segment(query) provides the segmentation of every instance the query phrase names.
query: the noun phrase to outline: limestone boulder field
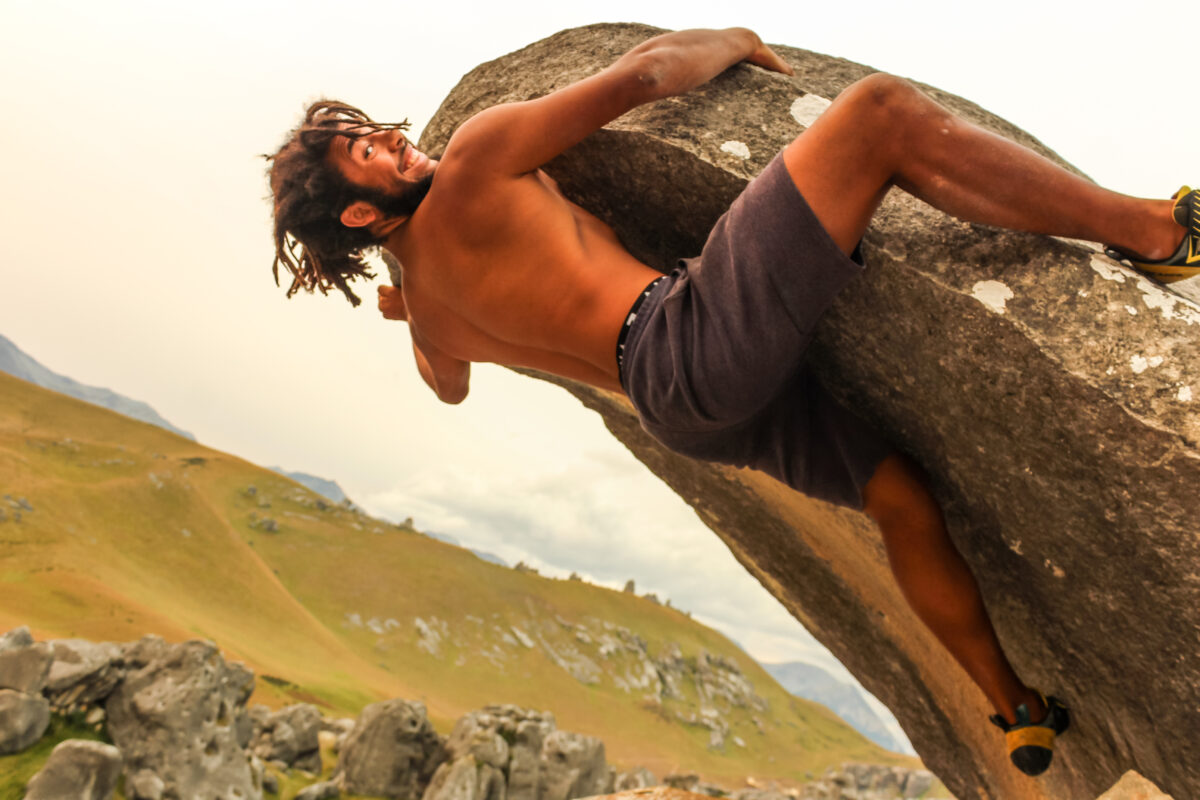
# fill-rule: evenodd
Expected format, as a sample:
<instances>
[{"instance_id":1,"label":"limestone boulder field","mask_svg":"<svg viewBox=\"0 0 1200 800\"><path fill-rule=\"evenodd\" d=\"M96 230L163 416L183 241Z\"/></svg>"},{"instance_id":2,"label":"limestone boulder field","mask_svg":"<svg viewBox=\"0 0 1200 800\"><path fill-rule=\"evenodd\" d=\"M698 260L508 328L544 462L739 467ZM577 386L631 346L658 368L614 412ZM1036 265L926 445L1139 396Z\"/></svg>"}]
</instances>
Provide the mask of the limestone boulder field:
<instances>
[{"instance_id":1,"label":"limestone boulder field","mask_svg":"<svg viewBox=\"0 0 1200 800\"><path fill-rule=\"evenodd\" d=\"M759 474L694 462L665 451L643 432L624 397L560 381L603 418L610 430L690 504L744 565L897 715L921 757L962 798L1095 798L1133 769L1176 798L1200 796L1200 713L1200 446L1200 306L1186 296L1190 288L1167 289L1120 266L1089 244L965 223L893 190L862 242L868 268L839 298L820 325L810 358L829 388L928 469L956 542L976 574L1001 639L1023 679L1067 701L1074 718L1050 771L1035 781L1012 769L984 697L911 613L892 580L878 533L865 516L812 501ZM662 271L699 252L713 223L748 182L849 84L873 71L866 66L789 47L778 47L794 78L740 64L694 92L638 108L601 129L544 167L568 196L613 226L631 253ZM597 25L562 32L468 72L424 130L420 149L439 154L459 124L490 105L535 98L598 71L659 30L639 25ZM967 119L1069 166L1027 134L961 98L924 86L936 100Z\"/></svg>"}]
</instances>

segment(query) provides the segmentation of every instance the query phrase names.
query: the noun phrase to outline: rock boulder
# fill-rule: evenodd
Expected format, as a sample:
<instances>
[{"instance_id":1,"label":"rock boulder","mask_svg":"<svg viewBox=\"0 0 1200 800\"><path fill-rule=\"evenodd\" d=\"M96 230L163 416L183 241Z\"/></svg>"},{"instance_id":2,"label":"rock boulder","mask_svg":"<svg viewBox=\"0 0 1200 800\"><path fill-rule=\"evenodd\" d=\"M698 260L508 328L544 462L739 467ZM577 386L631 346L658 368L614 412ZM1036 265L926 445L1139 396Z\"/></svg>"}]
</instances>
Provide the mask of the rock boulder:
<instances>
[{"instance_id":1,"label":"rock boulder","mask_svg":"<svg viewBox=\"0 0 1200 800\"><path fill-rule=\"evenodd\" d=\"M924 760L960 799L1095 797L1133 768L1177 797L1200 796L1200 765L1189 744L1200 740L1200 539L1196 535L1200 473L1200 305L1127 270L1082 243L964 224L896 191L887 197L863 243L868 267L822 320L810 358L828 386L929 470L955 540L978 577L1002 641L1022 677L1072 704L1075 724L1059 745L1055 766L1033 782L1008 765L1000 733L986 723L988 703L909 610L891 578L877 532L864 516L809 500L760 475L691 461L665 451L641 430L624 397L557 380L603 417L610 430L687 501L748 569L896 715ZM632 253L659 270L698 253L710 227L743 187L847 85L873 71L866 66L789 47L777 49L797 70L792 78L740 64L689 95L641 107L613 122L545 166L568 196L612 225ZM492 104L538 97L603 68L658 30L639 25L600 25L566 31L474 69L450 93L420 139L423 151L439 153L458 124ZM1030 136L961 98L926 87L937 100L968 119L1064 163Z\"/></svg>"},{"instance_id":2,"label":"rock boulder","mask_svg":"<svg viewBox=\"0 0 1200 800\"><path fill-rule=\"evenodd\" d=\"M243 665L226 663L213 643L194 641L173 645L150 635L124 649L125 678L107 699L108 734L124 756L127 781L145 789L138 792L145 796L203 797L224 800L258 800L262 790L253 782L248 756L237 741L236 719L253 689L253 675Z\"/></svg>"},{"instance_id":3,"label":"rock boulder","mask_svg":"<svg viewBox=\"0 0 1200 800\"><path fill-rule=\"evenodd\" d=\"M346 792L407 800L419 800L446 755L443 742L430 723L423 703L394 699L369 705L363 710L354 728L346 738L340 752L335 778Z\"/></svg>"},{"instance_id":4,"label":"rock boulder","mask_svg":"<svg viewBox=\"0 0 1200 800\"><path fill-rule=\"evenodd\" d=\"M122 756L117 748L100 742L80 740L66 740L57 745L41 770L29 781L24 800L108 800L113 796L122 767Z\"/></svg>"},{"instance_id":5,"label":"rock boulder","mask_svg":"<svg viewBox=\"0 0 1200 800\"><path fill-rule=\"evenodd\" d=\"M50 719L49 703L40 695L27 694L9 689L0 689L0 755L16 753L26 749L40 738L47 729Z\"/></svg>"}]
</instances>

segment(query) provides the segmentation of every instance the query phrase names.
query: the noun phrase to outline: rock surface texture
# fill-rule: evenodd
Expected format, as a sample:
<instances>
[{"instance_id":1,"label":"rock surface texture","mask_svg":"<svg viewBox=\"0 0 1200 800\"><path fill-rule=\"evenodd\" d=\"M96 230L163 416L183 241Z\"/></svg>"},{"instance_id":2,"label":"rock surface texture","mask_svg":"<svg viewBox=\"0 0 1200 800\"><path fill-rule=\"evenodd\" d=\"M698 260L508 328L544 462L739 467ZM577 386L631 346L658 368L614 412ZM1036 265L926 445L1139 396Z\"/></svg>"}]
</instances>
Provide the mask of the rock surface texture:
<instances>
[{"instance_id":1,"label":"rock surface texture","mask_svg":"<svg viewBox=\"0 0 1200 800\"><path fill-rule=\"evenodd\" d=\"M235 721L253 689L254 675L242 665L226 663L213 643L194 641L173 645L150 635L126 647L123 655L126 672L123 679L106 701L108 734L123 756L135 797L203 797L224 800L255 800L263 795L253 780L248 757L238 741Z\"/></svg>"},{"instance_id":2,"label":"rock surface texture","mask_svg":"<svg viewBox=\"0 0 1200 800\"><path fill-rule=\"evenodd\" d=\"M890 575L878 534L865 517L808 500L763 476L689 461L663 450L642 431L624 398L576 385L566 387L604 417L611 431L694 507L742 563L895 712L923 759L959 798L1094 798L1133 768L1176 797L1200 796L1200 762L1190 750L1200 738L1200 615L1197 523L1200 441L1200 305L1128 271L1079 242L1002 231L957 221L897 191L889 194L863 244L869 269L842 295L822 322L810 357L829 387L929 469L956 542L975 571L1003 642L1021 676L1072 705L1075 719L1049 773L1035 781L1009 767L985 700L909 611ZM873 70L847 61L781 46L797 74L790 78L741 64L691 94L635 109L545 166L568 196L611 224L633 254L660 270L699 252L711 225L742 188L847 85ZM471 71L454 89L421 137L422 150L440 153L457 124L492 104L538 97L597 71L658 30L636 25L602 25L566 31ZM926 89L959 115L1060 160L1028 135L958 97Z\"/></svg>"},{"instance_id":3,"label":"rock surface texture","mask_svg":"<svg viewBox=\"0 0 1200 800\"><path fill-rule=\"evenodd\" d=\"M23 800L107 800L112 797L121 773L122 758L118 748L100 742L79 740L67 740L56 746L41 771L30 780Z\"/></svg>"},{"instance_id":4,"label":"rock surface texture","mask_svg":"<svg viewBox=\"0 0 1200 800\"><path fill-rule=\"evenodd\" d=\"M347 736L340 752L335 779L347 793L377 795L404 800L419 800L444 757L444 743L429 721L423 703L394 699L369 705L364 709L351 733Z\"/></svg>"}]
</instances>

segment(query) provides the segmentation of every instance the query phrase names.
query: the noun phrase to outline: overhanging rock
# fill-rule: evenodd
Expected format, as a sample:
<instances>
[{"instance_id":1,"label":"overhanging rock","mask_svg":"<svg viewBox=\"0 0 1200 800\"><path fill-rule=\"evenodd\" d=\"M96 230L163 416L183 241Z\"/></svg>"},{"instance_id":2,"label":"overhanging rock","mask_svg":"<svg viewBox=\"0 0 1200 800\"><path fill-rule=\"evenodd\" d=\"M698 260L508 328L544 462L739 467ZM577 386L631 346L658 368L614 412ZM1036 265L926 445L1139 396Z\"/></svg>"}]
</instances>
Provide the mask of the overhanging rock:
<instances>
[{"instance_id":1,"label":"overhanging rock","mask_svg":"<svg viewBox=\"0 0 1200 800\"><path fill-rule=\"evenodd\" d=\"M865 239L868 272L841 296L820 327L812 358L831 387L931 471L957 543L976 573L1005 647L1025 680L1067 699L1075 718L1050 772L1035 781L1009 767L985 700L909 611L889 573L879 536L865 517L806 499L763 476L689 461L664 451L642 432L623 397L559 381L603 417L614 434L693 506L745 566L894 711L924 760L959 798L1092 798L1133 768L1176 797L1200 796L1200 763L1193 752L1200 735L1200 543L1196 521L1200 480L1200 307L1075 242L1007 232L960 222L893 191ZM658 269L698 252L712 223L748 181L842 89L870 68L792 48L777 48L798 72L793 79L741 64L689 95L639 107L545 167L569 196L614 226L630 251ZM599 70L658 30L639 25L598 25L563 32L471 71L452 92L422 136L422 150L438 152L458 124L489 105L537 97ZM1031 137L961 99L926 87L944 106L1059 161Z\"/></svg>"}]
</instances>

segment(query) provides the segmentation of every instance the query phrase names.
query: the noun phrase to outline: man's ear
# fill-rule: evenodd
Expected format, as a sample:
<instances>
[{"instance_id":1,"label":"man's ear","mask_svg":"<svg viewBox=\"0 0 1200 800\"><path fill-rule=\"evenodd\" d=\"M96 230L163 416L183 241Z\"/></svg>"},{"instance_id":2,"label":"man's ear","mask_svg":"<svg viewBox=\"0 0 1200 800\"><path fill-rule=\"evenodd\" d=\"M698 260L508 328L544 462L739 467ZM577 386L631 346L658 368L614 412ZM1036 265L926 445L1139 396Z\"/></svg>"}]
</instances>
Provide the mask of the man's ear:
<instances>
[{"instance_id":1,"label":"man's ear","mask_svg":"<svg viewBox=\"0 0 1200 800\"><path fill-rule=\"evenodd\" d=\"M339 217L343 225L353 228L365 227L382 218L380 210L370 203L360 200L353 203L345 208Z\"/></svg>"}]
</instances>

